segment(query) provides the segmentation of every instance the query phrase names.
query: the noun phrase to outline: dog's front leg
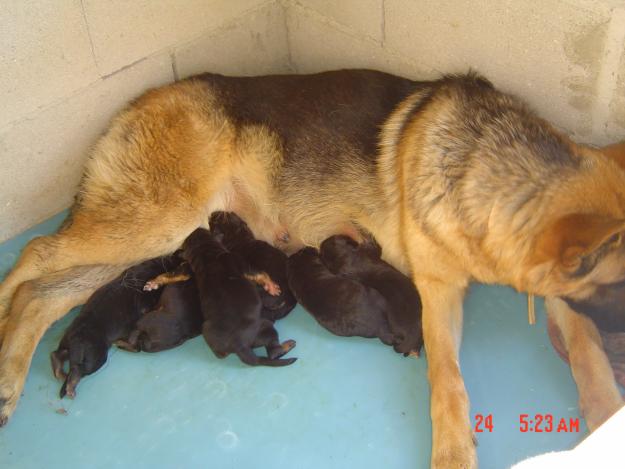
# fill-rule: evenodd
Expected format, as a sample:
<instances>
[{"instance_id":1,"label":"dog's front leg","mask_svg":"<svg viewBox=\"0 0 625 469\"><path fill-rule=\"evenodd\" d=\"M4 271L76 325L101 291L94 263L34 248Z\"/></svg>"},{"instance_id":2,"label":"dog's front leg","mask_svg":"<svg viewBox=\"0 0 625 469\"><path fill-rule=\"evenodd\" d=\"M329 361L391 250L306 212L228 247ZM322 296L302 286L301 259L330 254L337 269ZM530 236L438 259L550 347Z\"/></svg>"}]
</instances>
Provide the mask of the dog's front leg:
<instances>
[{"instance_id":1,"label":"dog's front leg","mask_svg":"<svg viewBox=\"0 0 625 469\"><path fill-rule=\"evenodd\" d=\"M433 442L431 465L432 469L468 469L477 467L476 450L469 418L469 404L468 397L460 370L458 356L462 330L462 308L465 286L448 284L437 280L416 278L417 287L422 297L423 311L422 319L431 393L432 438Z\"/></svg>"},{"instance_id":2,"label":"dog's front leg","mask_svg":"<svg viewBox=\"0 0 625 469\"><path fill-rule=\"evenodd\" d=\"M566 302L558 298L546 298L546 307L549 318L557 327L569 360L573 376L578 388L580 409L590 430L593 431L619 409L623 406L623 400L617 387L612 369L603 347L601 337L594 323L587 317L573 311Z\"/></svg>"}]
</instances>

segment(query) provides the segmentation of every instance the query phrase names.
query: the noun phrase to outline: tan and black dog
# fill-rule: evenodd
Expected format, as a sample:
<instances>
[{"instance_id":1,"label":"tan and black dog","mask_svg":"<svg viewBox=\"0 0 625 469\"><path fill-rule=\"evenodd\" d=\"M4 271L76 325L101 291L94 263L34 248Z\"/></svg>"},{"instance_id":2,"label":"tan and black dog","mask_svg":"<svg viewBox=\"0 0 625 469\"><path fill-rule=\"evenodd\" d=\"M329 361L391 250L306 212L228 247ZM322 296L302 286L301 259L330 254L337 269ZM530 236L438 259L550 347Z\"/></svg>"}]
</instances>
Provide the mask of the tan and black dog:
<instances>
[{"instance_id":1,"label":"tan and black dog","mask_svg":"<svg viewBox=\"0 0 625 469\"><path fill-rule=\"evenodd\" d=\"M477 466L469 416L469 404L458 362L464 290L471 281L506 284L539 295L583 298L592 295L597 284L619 281L625 277L625 244L619 242L625 226L625 174L615 162L596 150L573 143L527 109L522 102L495 89L488 81L475 75L447 77L432 82L415 82L375 71L352 70L309 75L236 78L206 74L147 92L119 114L93 149L71 215L58 234L33 239L0 287L0 312L3 343L0 352L0 421L4 424L15 409L36 344L48 326L129 265L173 251L215 210L233 211L248 223L255 236L291 251L341 233L355 235L361 227L379 240L386 260L405 273L412 271L423 302L423 328L427 353L433 427L432 467L450 469Z\"/></svg>"},{"instance_id":2,"label":"tan and black dog","mask_svg":"<svg viewBox=\"0 0 625 469\"><path fill-rule=\"evenodd\" d=\"M625 384L625 360L623 356L623 333L625 326L625 281L600 282L593 295L576 299L547 298L548 329L555 348L570 364L573 376L577 384L581 411L589 428L594 430L625 404L614 378ZM625 168L625 141L601 149L602 153L618 164L621 168Z\"/></svg>"}]
</instances>

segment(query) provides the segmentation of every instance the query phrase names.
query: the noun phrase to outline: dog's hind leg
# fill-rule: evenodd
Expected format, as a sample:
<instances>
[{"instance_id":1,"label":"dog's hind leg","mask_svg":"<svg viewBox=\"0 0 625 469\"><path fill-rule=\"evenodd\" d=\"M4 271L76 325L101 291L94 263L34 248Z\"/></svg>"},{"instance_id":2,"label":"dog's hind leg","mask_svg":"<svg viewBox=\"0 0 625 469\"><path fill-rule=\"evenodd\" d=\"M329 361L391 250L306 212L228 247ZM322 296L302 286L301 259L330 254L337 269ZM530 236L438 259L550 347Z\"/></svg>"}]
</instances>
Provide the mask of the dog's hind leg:
<instances>
[{"instance_id":1,"label":"dog's hind leg","mask_svg":"<svg viewBox=\"0 0 625 469\"><path fill-rule=\"evenodd\" d=\"M416 286L421 295L423 307L422 321L428 365L428 376L431 388L432 452L431 469L473 469L477 467L477 458L469 415L469 401L460 369L458 356L462 332L462 325L464 286L449 284L429 278L416 278Z\"/></svg>"},{"instance_id":2,"label":"dog's hind leg","mask_svg":"<svg viewBox=\"0 0 625 469\"><path fill-rule=\"evenodd\" d=\"M51 365L55 378L59 380L64 380L68 377L64 370L64 363L68 360L69 356L68 349L63 349L61 350L57 350L52 352L50 356L51 361Z\"/></svg>"},{"instance_id":3,"label":"dog's hind leg","mask_svg":"<svg viewBox=\"0 0 625 469\"><path fill-rule=\"evenodd\" d=\"M174 271L161 274L154 278L147 281L143 287L143 291L152 291L169 284L181 282L189 280L192 275L192 271L188 262L182 262Z\"/></svg>"},{"instance_id":4,"label":"dog's hind leg","mask_svg":"<svg viewBox=\"0 0 625 469\"><path fill-rule=\"evenodd\" d=\"M236 352L242 362L250 366L272 366L274 367L287 366L295 362L298 358L278 359L273 359L266 357L259 357L255 355L251 349L242 349Z\"/></svg>"},{"instance_id":5,"label":"dog's hind leg","mask_svg":"<svg viewBox=\"0 0 625 469\"><path fill-rule=\"evenodd\" d=\"M100 258L97 262L89 262L80 252L81 248L85 251L97 252L102 250L100 246L96 245L89 246L89 243L81 243L72 232L62 231L52 235L35 238L28 243L23 250L18 261L11 271L0 285L0 343L3 338L8 317L11 310L15 312L16 308L11 308L12 300L17 289L22 283L35 279L43 275L78 265L99 264L110 263L115 265L118 261L108 262Z\"/></svg>"},{"instance_id":6,"label":"dog's hind leg","mask_svg":"<svg viewBox=\"0 0 625 469\"><path fill-rule=\"evenodd\" d=\"M280 358L296 346L296 342L293 340L288 340L283 343L280 343L278 334L272 322L268 320L263 320L261 327L253 345L253 347L265 347L267 354L270 359Z\"/></svg>"},{"instance_id":7,"label":"dog's hind leg","mask_svg":"<svg viewBox=\"0 0 625 469\"><path fill-rule=\"evenodd\" d=\"M191 211L183 212L174 210L154 209L153 213L142 215L142 224L136 224L129 214L120 214L116 217L114 212L101 214L103 219L77 212L71 225L58 233L33 239L23 251L18 262L0 286L0 342L3 338L9 309L12 315L18 311L11 303L15 291L22 283L47 274L78 266L101 265L105 264L130 266L145 260L173 252L182 242L187 235L201 223L201 213ZM110 215L114 222L107 219Z\"/></svg>"},{"instance_id":8,"label":"dog's hind leg","mask_svg":"<svg viewBox=\"0 0 625 469\"><path fill-rule=\"evenodd\" d=\"M558 298L547 298L545 303L549 320L554 322L559 331L565 349L567 354L573 376L578 388L580 407L580 411L584 417L590 430L593 431L623 406L624 402L617 387L614 374L603 346L601 337L592 320L583 315L576 313L562 300Z\"/></svg>"},{"instance_id":9,"label":"dog's hind leg","mask_svg":"<svg viewBox=\"0 0 625 469\"><path fill-rule=\"evenodd\" d=\"M137 353L141 351L141 347L140 347L142 331L138 329L134 329L130 334L127 339L120 339L115 341L114 344L117 347L123 350L130 352Z\"/></svg>"},{"instance_id":10,"label":"dog's hind leg","mask_svg":"<svg viewBox=\"0 0 625 469\"><path fill-rule=\"evenodd\" d=\"M123 266L98 265L71 268L60 272L46 275L40 278L22 283L18 288L14 296L6 327L6 335L0 351L0 426L4 425L14 410L23 387L34 351L40 339L51 324L63 316L73 307L84 303L99 286L111 280L123 270Z\"/></svg>"}]
</instances>

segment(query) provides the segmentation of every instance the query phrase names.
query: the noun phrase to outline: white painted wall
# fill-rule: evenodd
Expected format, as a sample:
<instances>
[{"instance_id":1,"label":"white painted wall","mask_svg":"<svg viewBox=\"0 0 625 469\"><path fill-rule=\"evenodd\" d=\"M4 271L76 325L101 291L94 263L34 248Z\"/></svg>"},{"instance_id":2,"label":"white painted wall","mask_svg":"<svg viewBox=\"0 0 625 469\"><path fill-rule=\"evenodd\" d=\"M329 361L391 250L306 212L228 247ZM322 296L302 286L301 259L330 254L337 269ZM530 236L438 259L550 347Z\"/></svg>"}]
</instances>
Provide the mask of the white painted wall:
<instances>
[{"instance_id":1,"label":"white painted wall","mask_svg":"<svg viewBox=\"0 0 625 469\"><path fill-rule=\"evenodd\" d=\"M0 242L66 208L71 204L89 148L106 126L109 119L131 99L146 90L204 70L235 74L257 74L289 71L285 10L279 1L257 0L7 0L0 2L0 126Z\"/></svg>"},{"instance_id":2,"label":"white painted wall","mask_svg":"<svg viewBox=\"0 0 625 469\"><path fill-rule=\"evenodd\" d=\"M500 87L523 97L542 115L579 140L599 144L625 139L625 0L104 0L7 0L0 3L0 102L0 242L70 205L90 146L105 128L109 118L129 100L146 89L204 71L249 75L295 71L302 73L348 67L374 68L425 80L446 73L477 69Z\"/></svg>"}]
</instances>

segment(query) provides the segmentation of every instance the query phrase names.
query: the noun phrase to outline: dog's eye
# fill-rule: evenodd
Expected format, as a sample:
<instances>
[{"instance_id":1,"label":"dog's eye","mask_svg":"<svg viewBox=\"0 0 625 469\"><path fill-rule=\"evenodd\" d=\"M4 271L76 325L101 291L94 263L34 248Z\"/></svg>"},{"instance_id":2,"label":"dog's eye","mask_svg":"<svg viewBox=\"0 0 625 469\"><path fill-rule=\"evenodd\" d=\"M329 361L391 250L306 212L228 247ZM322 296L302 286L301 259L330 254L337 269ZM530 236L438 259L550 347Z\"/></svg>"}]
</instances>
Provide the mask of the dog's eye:
<instances>
[{"instance_id":1,"label":"dog's eye","mask_svg":"<svg viewBox=\"0 0 625 469\"><path fill-rule=\"evenodd\" d=\"M622 233L618 233L616 234L615 234L606 241L606 245L614 248L619 246L621 244L622 238Z\"/></svg>"}]
</instances>

